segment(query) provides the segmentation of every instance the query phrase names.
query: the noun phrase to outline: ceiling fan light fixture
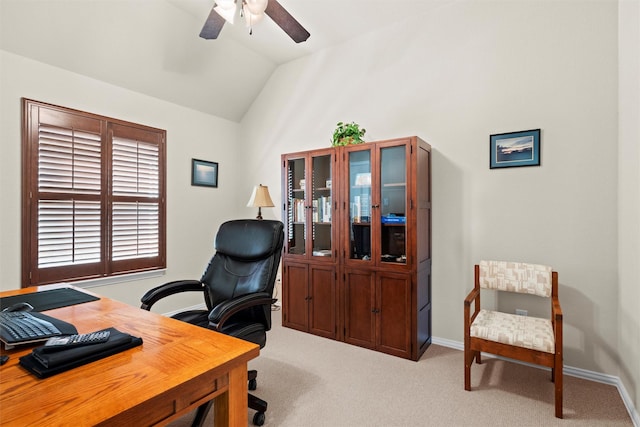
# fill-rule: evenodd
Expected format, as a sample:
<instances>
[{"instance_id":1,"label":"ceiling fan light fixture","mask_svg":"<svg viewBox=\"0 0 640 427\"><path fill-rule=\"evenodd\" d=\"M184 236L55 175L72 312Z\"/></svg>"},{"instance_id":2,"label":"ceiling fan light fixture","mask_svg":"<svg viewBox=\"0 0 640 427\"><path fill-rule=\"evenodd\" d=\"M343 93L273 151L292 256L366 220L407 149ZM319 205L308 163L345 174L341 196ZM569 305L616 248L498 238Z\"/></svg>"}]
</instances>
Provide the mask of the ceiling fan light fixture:
<instances>
[{"instance_id":1,"label":"ceiling fan light fixture","mask_svg":"<svg viewBox=\"0 0 640 427\"><path fill-rule=\"evenodd\" d=\"M253 15L260 15L264 14L268 4L268 0L244 0L243 3Z\"/></svg>"},{"instance_id":2,"label":"ceiling fan light fixture","mask_svg":"<svg viewBox=\"0 0 640 427\"><path fill-rule=\"evenodd\" d=\"M236 11L235 7L231 9L226 9L221 7L217 5L212 9L226 20L224 21L230 22L228 23L233 24L235 19Z\"/></svg>"},{"instance_id":3,"label":"ceiling fan light fixture","mask_svg":"<svg viewBox=\"0 0 640 427\"><path fill-rule=\"evenodd\" d=\"M250 28L262 21L264 14L254 14L250 11L246 5L244 5L243 8L243 13L246 25L246 27Z\"/></svg>"},{"instance_id":4,"label":"ceiling fan light fixture","mask_svg":"<svg viewBox=\"0 0 640 427\"><path fill-rule=\"evenodd\" d=\"M310 36L309 32L280 4L278 0L215 0L215 5L211 11L200 33L200 37L207 40L217 39L219 34L226 22L233 23L239 5L240 15L245 18L249 27L259 22L265 14L290 37L294 42L299 43L306 41ZM252 28L249 33L252 34Z\"/></svg>"},{"instance_id":5,"label":"ceiling fan light fixture","mask_svg":"<svg viewBox=\"0 0 640 427\"><path fill-rule=\"evenodd\" d=\"M216 6L217 6L222 9L236 9L236 0L216 0Z\"/></svg>"}]
</instances>

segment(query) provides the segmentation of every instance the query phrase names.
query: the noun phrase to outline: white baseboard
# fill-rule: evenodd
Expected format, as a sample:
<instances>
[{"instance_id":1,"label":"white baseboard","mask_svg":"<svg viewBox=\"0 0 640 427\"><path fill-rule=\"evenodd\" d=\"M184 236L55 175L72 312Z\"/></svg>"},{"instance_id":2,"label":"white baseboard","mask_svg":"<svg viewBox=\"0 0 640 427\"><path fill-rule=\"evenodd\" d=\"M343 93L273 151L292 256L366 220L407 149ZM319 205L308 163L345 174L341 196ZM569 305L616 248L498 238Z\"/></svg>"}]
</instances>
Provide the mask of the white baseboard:
<instances>
[{"instance_id":1,"label":"white baseboard","mask_svg":"<svg viewBox=\"0 0 640 427\"><path fill-rule=\"evenodd\" d=\"M619 393L630 416L635 427L640 427L640 415L635 407L631 398L619 377L578 368L564 365L563 370L563 374L575 377L593 381L615 386ZM434 337L431 342L434 344L462 351L464 351L464 343L457 341ZM486 357L493 357L507 360L542 369L550 369L541 366L504 358L486 353ZM485 352L482 356L485 357Z\"/></svg>"}]
</instances>

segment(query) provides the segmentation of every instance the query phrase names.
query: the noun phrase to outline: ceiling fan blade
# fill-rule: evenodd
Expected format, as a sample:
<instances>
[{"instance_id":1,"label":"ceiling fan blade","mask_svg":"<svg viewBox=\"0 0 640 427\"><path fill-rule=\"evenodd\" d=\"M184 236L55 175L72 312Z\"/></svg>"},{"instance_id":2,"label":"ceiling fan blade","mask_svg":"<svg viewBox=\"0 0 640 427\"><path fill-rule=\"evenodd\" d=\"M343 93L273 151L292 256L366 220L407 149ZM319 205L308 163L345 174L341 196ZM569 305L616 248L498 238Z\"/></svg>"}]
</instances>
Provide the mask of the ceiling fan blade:
<instances>
[{"instance_id":1,"label":"ceiling fan blade","mask_svg":"<svg viewBox=\"0 0 640 427\"><path fill-rule=\"evenodd\" d=\"M216 12L212 8L208 17L201 31L199 36L204 39L216 39L225 23L225 19Z\"/></svg>"},{"instance_id":2,"label":"ceiling fan blade","mask_svg":"<svg viewBox=\"0 0 640 427\"><path fill-rule=\"evenodd\" d=\"M310 33L288 12L275 0L269 0L265 12L275 23L279 26L297 43L305 41L310 37Z\"/></svg>"}]
</instances>

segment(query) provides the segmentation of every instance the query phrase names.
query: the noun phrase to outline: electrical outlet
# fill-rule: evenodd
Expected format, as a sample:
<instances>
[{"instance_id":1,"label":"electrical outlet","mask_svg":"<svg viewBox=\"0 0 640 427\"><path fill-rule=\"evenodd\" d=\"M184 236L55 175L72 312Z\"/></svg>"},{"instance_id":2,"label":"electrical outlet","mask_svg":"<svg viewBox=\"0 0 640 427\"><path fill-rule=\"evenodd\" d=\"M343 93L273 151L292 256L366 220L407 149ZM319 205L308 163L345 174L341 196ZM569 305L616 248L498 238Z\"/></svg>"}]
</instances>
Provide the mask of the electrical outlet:
<instances>
[{"instance_id":1,"label":"electrical outlet","mask_svg":"<svg viewBox=\"0 0 640 427\"><path fill-rule=\"evenodd\" d=\"M528 310L520 309L516 309L515 312L516 315L527 316L528 316Z\"/></svg>"}]
</instances>

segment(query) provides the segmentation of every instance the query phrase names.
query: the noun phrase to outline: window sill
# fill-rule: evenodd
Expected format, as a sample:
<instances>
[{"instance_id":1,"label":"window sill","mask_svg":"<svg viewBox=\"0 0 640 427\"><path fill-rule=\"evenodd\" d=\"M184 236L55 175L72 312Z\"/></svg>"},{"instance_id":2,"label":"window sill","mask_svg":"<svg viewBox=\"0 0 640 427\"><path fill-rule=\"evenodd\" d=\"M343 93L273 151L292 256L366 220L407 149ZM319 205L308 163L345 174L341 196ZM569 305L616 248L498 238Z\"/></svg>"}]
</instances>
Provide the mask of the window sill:
<instances>
[{"instance_id":1,"label":"window sill","mask_svg":"<svg viewBox=\"0 0 640 427\"><path fill-rule=\"evenodd\" d=\"M89 288L107 286L121 283L142 280L164 276L166 273L166 269L162 269L158 270L154 270L132 273L114 276L93 279L70 282L62 282L56 285L72 285L81 288Z\"/></svg>"}]
</instances>

